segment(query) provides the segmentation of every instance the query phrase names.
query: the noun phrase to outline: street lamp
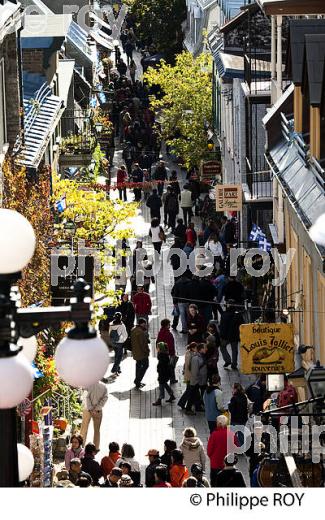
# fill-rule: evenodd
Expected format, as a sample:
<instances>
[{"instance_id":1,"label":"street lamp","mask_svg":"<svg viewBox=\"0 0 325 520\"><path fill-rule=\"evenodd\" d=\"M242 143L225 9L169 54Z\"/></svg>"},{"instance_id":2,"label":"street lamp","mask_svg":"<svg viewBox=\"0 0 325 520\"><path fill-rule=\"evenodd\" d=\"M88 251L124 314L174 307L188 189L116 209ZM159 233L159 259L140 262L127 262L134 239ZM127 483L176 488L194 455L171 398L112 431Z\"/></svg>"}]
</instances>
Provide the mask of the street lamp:
<instances>
[{"instance_id":1,"label":"street lamp","mask_svg":"<svg viewBox=\"0 0 325 520\"><path fill-rule=\"evenodd\" d=\"M62 340L57 349L56 359L58 374L70 385L86 388L97 382L105 375L110 360L106 345L89 326L91 315L90 304L85 302L88 285L82 280L78 280L75 285L76 301L65 307L17 309L17 298L13 297L12 287L21 277L21 270L28 264L34 253L36 240L32 225L21 215L13 210L0 209L0 379L0 487L18 487L22 475L26 478L26 471L21 470L21 463L25 469L31 468L31 460L28 453L17 446L17 428L16 407L31 393L33 382L33 372L30 364L35 354L35 343L32 339L26 342L26 338L32 338L37 333L51 326L58 326L63 322L74 322L75 326L68 334L68 339ZM21 457L25 460L26 464L18 462ZM23 342L22 347L16 344ZM73 370L71 360L73 357Z\"/></svg>"},{"instance_id":2,"label":"street lamp","mask_svg":"<svg viewBox=\"0 0 325 520\"><path fill-rule=\"evenodd\" d=\"M321 397L325 397L325 367L321 366L319 361L317 361L315 367L310 368L307 372L306 378L311 394L313 398Z\"/></svg>"}]
</instances>

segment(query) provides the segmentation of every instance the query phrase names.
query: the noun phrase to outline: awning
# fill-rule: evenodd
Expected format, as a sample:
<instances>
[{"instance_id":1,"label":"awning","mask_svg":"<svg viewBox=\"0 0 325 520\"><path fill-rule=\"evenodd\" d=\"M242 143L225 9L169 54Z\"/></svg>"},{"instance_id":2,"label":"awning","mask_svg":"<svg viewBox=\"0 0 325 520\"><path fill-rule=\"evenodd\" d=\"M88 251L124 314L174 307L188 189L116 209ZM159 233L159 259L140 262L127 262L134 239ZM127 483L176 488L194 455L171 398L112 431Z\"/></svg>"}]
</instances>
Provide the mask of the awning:
<instances>
[{"instance_id":1,"label":"awning","mask_svg":"<svg viewBox=\"0 0 325 520\"><path fill-rule=\"evenodd\" d=\"M114 47L112 43L112 39L108 37L101 31L96 30L92 30L89 34L96 42L98 44L108 50L113 51Z\"/></svg>"},{"instance_id":2,"label":"awning","mask_svg":"<svg viewBox=\"0 0 325 520\"><path fill-rule=\"evenodd\" d=\"M110 35L112 32L111 26L101 18L94 13L95 12L90 12L89 15L92 20L97 24L99 25L99 28L103 28L103 32L105 32Z\"/></svg>"},{"instance_id":3,"label":"awning","mask_svg":"<svg viewBox=\"0 0 325 520\"><path fill-rule=\"evenodd\" d=\"M18 162L26 167L37 168L43 157L50 140L63 112L63 99L53 95L52 91L48 85L44 84L41 88L35 95L33 102L30 100L24 100L25 113L24 130L24 145L17 158ZM16 151L22 145L18 141L16 145Z\"/></svg>"},{"instance_id":4,"label":"awning","mask_svg":"<svg viewBox=\"0 0 325 520\"><path fill-rule=\"evenodd\" d=\"M83 29L76 23L72 20L68 33L68 41L81 52L84 57L85 57L93 64L97 62L97 54L95 45L89 45L88 38L88 33Z\"/></svg>"}]
</instances>

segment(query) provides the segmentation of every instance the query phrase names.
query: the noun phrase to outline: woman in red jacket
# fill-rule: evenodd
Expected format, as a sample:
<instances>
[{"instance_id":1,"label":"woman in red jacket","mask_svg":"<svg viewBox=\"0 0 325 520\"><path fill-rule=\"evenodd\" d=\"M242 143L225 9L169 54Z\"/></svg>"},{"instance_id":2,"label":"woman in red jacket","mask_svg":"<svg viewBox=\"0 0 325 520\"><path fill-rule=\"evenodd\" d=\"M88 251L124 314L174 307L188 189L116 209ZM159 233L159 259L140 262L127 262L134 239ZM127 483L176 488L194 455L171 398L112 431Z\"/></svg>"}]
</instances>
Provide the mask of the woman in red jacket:
<instances>
[{"instance_id":1,"label":"woman in red jacket","mask_svg":"<svg viewBox=\"0 0 325 520\"><path fill-rule=\"evenodd\" d=\"M228 421L227 417L223 415L218 415L216 423L216 429L211 434L208 441L207 449L207 453L210 459L210 473L211 487L216 487L216 477L219 471L224 468L224 459L227 454L235 452L235 447L238 445L234 434L228 427Z\"/></svg>"},{"instance_id":2,"label":"woman in red jacket","mask_svg":"<svg viewBox=\"0 0 325 520\"><path fill-rule=\"evenodd\" d=\"M163 319L161 322L161 328L158 334L156 344L163 342L167 344L168 348L168 352L170 357L171 373L170 384L174 384L178 382L175 375L175 370L177 359L175 348L175 340L173 335L170 330L171 326L171 323L169 319Z\"/></svg>"},{"instance_id":3,"label":"woman in red jacket","mask_svg":"<svg viewBox=\"0 0 325 520\"><path fill-rule=\"evenodd\" d=\"M126 168L123 164L117 171L117 185L119 193L119 199L122 200L122 195L125 202L127 202L127 190L125 184L126 183L128 179L128 175L126 169Z\"/></svg>"}]
</instances>

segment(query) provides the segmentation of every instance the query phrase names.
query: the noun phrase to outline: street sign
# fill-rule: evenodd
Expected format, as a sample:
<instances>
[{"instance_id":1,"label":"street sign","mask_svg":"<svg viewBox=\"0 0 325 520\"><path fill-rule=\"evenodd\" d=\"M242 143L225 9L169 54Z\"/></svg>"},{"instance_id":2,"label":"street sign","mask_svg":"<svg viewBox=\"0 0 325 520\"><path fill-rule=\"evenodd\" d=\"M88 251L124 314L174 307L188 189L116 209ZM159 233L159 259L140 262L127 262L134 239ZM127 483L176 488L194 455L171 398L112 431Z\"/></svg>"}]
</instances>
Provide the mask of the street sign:
<instances>
[{"instance_id":1,"label":"street sign","mask_svg":"<svg viewBox=\"0 0 325 520\"><path fill-rule=\"evenodd\" d=\"M221 162L216 160L212 160L208 161L202 161L201 166L201 173L200 177L201 177L200 181L211 180L216 180L219 175L220 177L221 173Z\"/></svg>"},{"instance_id":2,"label":"street sign","mask_svg":"<svg viewBox=\"0 0 325 520\"><path fill-rule=\"evenodd\" d=\"M226 212L237 211L242 211L242 185L216 185L216 210L221 212L228 211Z\"/></svg>"},{"instance_id":3,"label":"street sign","mask_svg":"<svg viewBox=\"0 0 325 520\"><path fill-rule=\"evenodd\" d=\"M241 372L245 374L281 374L291 372L295 369L294 362L294 337L293 324L267 323L254 323L241 325L240 330Z\"/></svg>"}]
</instances>

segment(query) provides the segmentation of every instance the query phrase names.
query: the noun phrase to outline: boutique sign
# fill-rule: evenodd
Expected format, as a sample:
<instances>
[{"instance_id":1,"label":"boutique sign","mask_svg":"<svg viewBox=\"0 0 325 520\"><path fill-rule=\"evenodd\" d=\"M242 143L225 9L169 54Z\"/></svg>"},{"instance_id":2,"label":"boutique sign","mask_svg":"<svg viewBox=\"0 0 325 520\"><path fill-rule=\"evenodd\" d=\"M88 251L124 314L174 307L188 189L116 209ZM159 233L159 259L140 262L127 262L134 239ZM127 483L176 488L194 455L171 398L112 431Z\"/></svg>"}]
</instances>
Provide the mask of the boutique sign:
<instances>
[{"instance_id":1,"label":"boutique sign","mask_svg":"<svg viewBox=\"0 0 325 520\"><path fill-rule=\"evenodd\" d=\"M292 324L262 323L256 323L254 324L245 324L240 327L241 372L245 374L274 374L287 373L294 370L294 333Z\"/></svg>"}]
</instances>

